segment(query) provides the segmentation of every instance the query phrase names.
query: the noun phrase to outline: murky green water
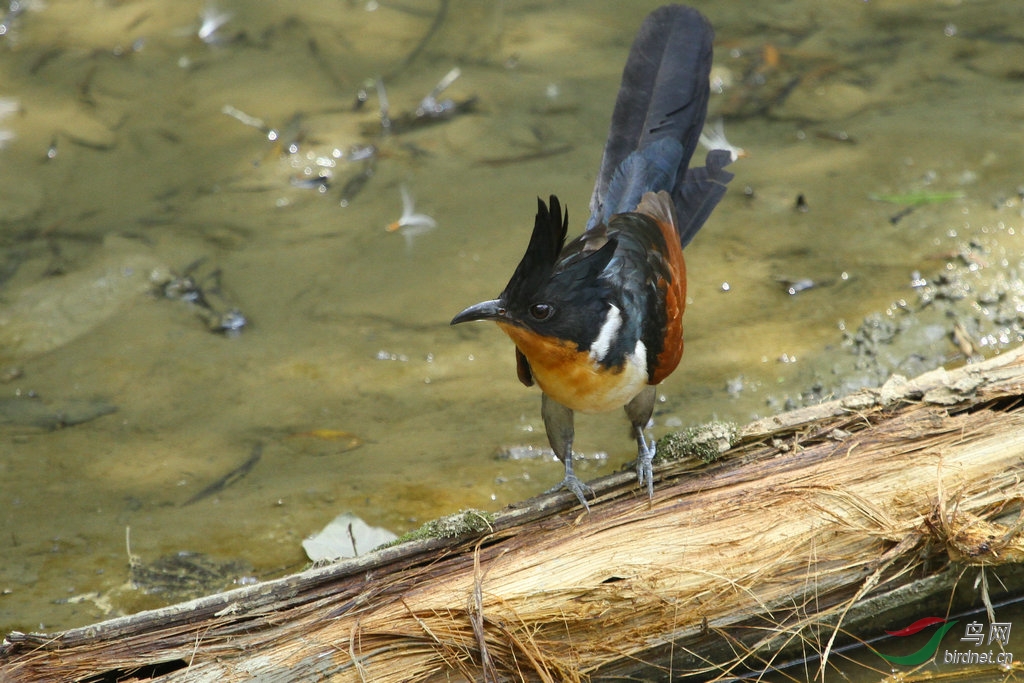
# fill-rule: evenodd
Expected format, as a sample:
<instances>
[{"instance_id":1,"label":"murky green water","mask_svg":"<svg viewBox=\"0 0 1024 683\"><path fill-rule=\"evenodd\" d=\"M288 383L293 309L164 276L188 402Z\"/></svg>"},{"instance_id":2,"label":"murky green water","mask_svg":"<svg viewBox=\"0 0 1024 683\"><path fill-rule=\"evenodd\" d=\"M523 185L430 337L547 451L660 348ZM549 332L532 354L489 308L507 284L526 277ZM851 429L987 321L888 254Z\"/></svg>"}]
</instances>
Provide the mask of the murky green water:
<instances>
[{"instance_id":1,"label":"murky green water","mask_svg":"<svg viewBox=\"0 0 1024 683\"><path fill-rule=\"evenodd\" d=\"M397 533L463 507L494 509L549 488L562 476L555 462L496 458L511 446L545 446L537 393L518 385L511 343L493 326L447 327L454 312L500 292L527 242L536 197L556 192L568 207L573 231L581 230L623 61L637 24L656 3L591 2L223 3L216 7L231 15L208 44L198 38L200 3L47 1L19 15L0 39L0 97L16 99L18 110L0 123L16 136L0 152L0 612L0 630L57 630L161 602L128 587L129 552L147 562L185 550L246 563L256 578L302 567L301 540L346 510ZM711 120L724 115L728 137L747 151L725 200L687 252L690 279L684 363L663 386L653 433L717 418L744 422L810 396L829 395L897 369L910 372L1017 344L1021 327L1021 145L1024 140L1024 11L1018 3L893 1L698 3L717 28L715 83ZM476 97L472 112L382 138L372 78L383 75L393 118L409 112L456 65L462 74L444 94L460 101ZM607 474L636 455L620 414L578 419L583 476ZM409 240L384 228L401 215L403 184L439 227ZM878 317L862 331L903 327L893 343L857 357L843 341L872 313ZM956 273L968 292L921 309L915 273L938 288L942 273ZM208 298L208 307L162 296L161 283L190 274ZM923 192L959 197L910 208L870 197ZM354 193L366 162L350 160L355 146L377 145L373 175ZM236 336L209 331L233 307L249 322ZM786 287L808 278L818 286L791 296ZM300 181L330 174L325 193ZM951 341L958 321L969 346Z\"/></svg>"}]
</instances>

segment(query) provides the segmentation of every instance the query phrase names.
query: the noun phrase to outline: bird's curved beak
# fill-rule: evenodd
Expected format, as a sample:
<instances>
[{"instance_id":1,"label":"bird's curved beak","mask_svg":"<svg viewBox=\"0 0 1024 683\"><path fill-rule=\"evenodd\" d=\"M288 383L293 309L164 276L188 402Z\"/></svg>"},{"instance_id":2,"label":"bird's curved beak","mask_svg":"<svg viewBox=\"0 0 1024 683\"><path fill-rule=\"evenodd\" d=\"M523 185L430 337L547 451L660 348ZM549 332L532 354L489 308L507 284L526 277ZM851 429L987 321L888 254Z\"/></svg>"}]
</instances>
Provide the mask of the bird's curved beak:
<instances>
[{"instance_id":1,"label":"bird's curved beak","mask_svg":"<svg viewBox=\"0 0 1024 683\"><path fill-rule=\"evenodd\" d=\"M504 320L507 316L507 309L502 301L497 299L479 303L469 307L458 314L451 320L450 325L454 325L470 321L485 320Z\"/></svg>"}]
</instances>

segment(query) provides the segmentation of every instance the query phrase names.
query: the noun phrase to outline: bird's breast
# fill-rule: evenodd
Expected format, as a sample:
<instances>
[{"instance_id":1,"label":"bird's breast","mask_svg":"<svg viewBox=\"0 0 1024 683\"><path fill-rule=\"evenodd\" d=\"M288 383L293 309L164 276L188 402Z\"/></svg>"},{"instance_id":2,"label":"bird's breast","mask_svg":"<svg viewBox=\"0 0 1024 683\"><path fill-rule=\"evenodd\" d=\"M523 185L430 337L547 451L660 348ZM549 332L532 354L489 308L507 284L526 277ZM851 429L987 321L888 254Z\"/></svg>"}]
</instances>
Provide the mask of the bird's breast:
<instances>
[{"instance_id":1,"label":"bird's breast","mask_svg":"<svg viewBox=\"0 0 1024 683\"><path fill-rule=\"evenodd\" d=\"M546 394L559 403L575 411L587 413L599 413L621 408L643 390L648 383L645 348L642 341L637 341L634 350L626 355L622 363L614 366L603 364L599 348L583 351L573 342L540 335L521 327L499 322L499 326L513 341L528 361L534 380Z\"/></svg>"}]
</instances>

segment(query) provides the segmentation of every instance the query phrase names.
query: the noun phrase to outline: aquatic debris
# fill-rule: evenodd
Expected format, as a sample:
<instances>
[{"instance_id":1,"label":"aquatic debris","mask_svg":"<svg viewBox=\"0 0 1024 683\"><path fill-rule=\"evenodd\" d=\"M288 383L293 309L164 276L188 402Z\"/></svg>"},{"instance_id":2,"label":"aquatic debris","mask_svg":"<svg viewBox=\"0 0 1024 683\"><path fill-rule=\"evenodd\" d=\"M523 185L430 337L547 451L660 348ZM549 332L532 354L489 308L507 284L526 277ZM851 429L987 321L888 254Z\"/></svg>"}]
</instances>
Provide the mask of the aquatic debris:
<instances>
[{"instance_id":1,"label":"aquatic debris","mask_svg":"<svg viewBox=\"0 0 1024 683\"><path fill-rule=\"evenodd\" d=\"M551 448L537 446L530 444L525 445L516 445L504 446L499 449L495 456L499 460L524 461L537 460L552 461L557 458ZM574 453L574 457L579 457L579 454Z\"/></svg>"},{"instance_id":2,"label":"aquatic debris","mask_svg":"<svg viewBox=\"0 0 1024 683\"><path fill-rule=\"evenodd\" d=\"M221 109L222 113L230 116L244 125L255 128L264 134L267 140L275 145L273 149L282 153L295 154L299 152L299 142L304 138L305 134L303 127L305 116L302 112L295 113L279 128L273 127L262 119L247 113L229 104L224 104Z\"/></svg>"},{"instance_id":3,"label":"aquatic debris","mask_svg":"<svg viewBox=\"0 0 1024 683\"><path fill-rule=\"evenodd\" d=\"M186 267L182 276L171 273L169 278L164 280L155 271L152 276L160 294L165 298L192 303L202 306L208 306L202 290L191 272L201 264L205 259L199 259Z\"/></svg>"},{"instance_id":4,"label":"aquatic debris","mask_svg":"<svg viewBox=\"0 0 1024 683\"><path fill-rule=\"evenodd\" d=\"M792 279L779 276L775 276L775 281L781 284L787 294L793 296L807 290L830 283L819 283L809 278L804 278Z\"/></svg>"},{"instance_id":5,"label":"aquatic debris","mask_svg":"<svg viewBox=\"0 0 1024 683\"><path fill-rule=\"evenodd\" d=\"M320 174L315 176L301 177L290 177L290 184L294 187L315 190L320 193L325 193L330 186L331 177L328 175Z\"/></svg>"},{"instance_id":6,"label":"aquatic debris","mask_svg":"<svg viewBox=\"0 0 1024 683\"><path fill-rule=\"evenodd\" d=\"M24 370L19 366L8 366L0 370L0 383L8 383L21 378L24 374Z\"/></svg>"},{"instance_id":7,"label":"aquatic debris","mask_svg":"<svg viewBox=\"0 0 1024 683\"><path fill-rule=\"evenodd\" d=\"M248 324L248 320L238 308L233 308L219 315L215 314L207 319L208 329L212 332L219 333L223 333L227 335L234 335L240 332L242 328Z\"/></svg>"},{"instance_id":8,"label":"aquatic debris","mask_svg":"<svg viewBox=\"0 0 1024 683\"><path fill-rule=\"evenodd\" d=\"M364 443L363 438L350 431L334 428L314 428L301 431L287 430L278 444L289 450L296 456L327 457L332 457L349 452L361 447Z\"/></svg>"},{"instance_id":9,"label":"aquatic debris","mask_svg":"<svg viewBox=\"0 0 1024 683\"><path fill-rule=\"evenodd\" d=\"M126 530L126 542L129 564L129 584L131 588L152 595L159 595L170 601L177 602L195 598L240 584L254 583L251 564L242 560L219 561L203 553L184 551L164 555L149 564L130 551L130 526Z\"/></svg>"},{"instance_id":10,"label":"aquatic debris","mask_svg":"<svg viewBox=\"0 0 1024 683\"><path fill-rule=\"evenodd\" d=\"M64 399L52 402L45 402L32 394L7 398L0 398L0 427L20 427L51 431L84 423L115 412L118 407L102 399Z\"/></svg>"},{"instance_id":11,"label":"aquatic debris","mask_svg":"<svg viewBox=\"0 0 1024 683\"><path fill-rule=\"evenodd\" d=\"M870 200L903 205L902 209L889 217L890 224L895 225L919 207L936 203L941 203L964 198L966 195L962 192L957 191L947 192L925 190L900 194L869 194Z\"/></svg>"},{"instance_id":12,"label":"aquatic debris","mask_svg":"<svg viewBox=\"0 0 1024 683\"><path fill-rule=\"evenodd\" d=\"M263 451L263 442L257 442L253 447L248 458L244 462L198 492L181 505L188 506L217 493L232 485L247 475L261 459Z\"/></svg>"},{"instance_id":13,"label":"aquatic debris","mask_svg":"<svg viewBox=\"0 0 1024 683\"><path fill-rule=\"evenodd\" d=\"M748 155L743 148L732 144L727 139L724 130L724 121L720 118L713 123L707 126L700 136L700 143L709 150L724 150L729 152L733 162L740 158L746 158Z\"/></svg>"},{"instance_id":14,"label":"aquatic debris","mask_svg":"<svg viewBox=\"0 0 1024 683\"><path fill-rule=\"evenodd\" d=\"M296 155L299 151L299 145L305 138L305 114L301 112L295 112L285 122L283 126L271 130L268 134L268 140L274 143L273 151L280 154Z\"/></svg>"},{"instance_id":15,"label":"aquatic debris","mask_svg":"<svg viewBox=\"0 0 1024 683\"><path fill-rule=\"evenodd\" d=\"M929 204L946 202L959 199L963 199L966 195L962 192L958 191L942 192L944 191L931 191L924 190L920 191L912 192L901 194L869 194L869 199L876 201L913 206L920 206Z\"/></svg>"},{"instance_id":16,"label":"aquatic debris","mask_svg":"<svg viewBox=\"0 0 1024 683\"><path fill-rule=\"evenodd\" d=\"M18 112L21 108L17 99L8 97L0 97L0 121L2 121L11 115ZM14 139L15 135L12 131L5 129L0 129L0 150L9 142Z\"/></svg>"},{"instance_id":17,"label":"aquatic debris","mask_svg":"<svg viewBox=\"0 0 1024 683\"><path fill-rule=\"evenodd\" d=\"M332 520L322 531L302 541L302 546L310 560L314 562L327 562L343 558L352 558L394 541L399 537L385 528L370 526L360 518L350 513L344 513Z\"/></svg>"},{"instance_id":18,"label":"aquatic debris","mask_svg":"<svg viewBox=\"0 0 1024 683\"><path fill-rule=\"evenodd\" d=\"M561 144L550 147L543 148L517 155L498 157L487 157L478 160L476 163L487 166L498 167L537 160L570 152L575 148L570 144Z\"/></svg>"},{"instance_id":19,"label":"aquatic debris","mask_svg":"<svg viewBox=\"0 0 1024 683\"><path fill-rule=\"evenodd\" d=\"M899 211L889 217L889 221L892 225L896 225L904 218L909 215L915 210L916 206L906 206Z\"/></svg>"},{"instance_id":20,"label":"aquatic debris","mask_svg":"<svg viewBox=\"0 0 1024 683\"><path fill-rule=\"evenodd\" d=\"M331 441L342 440L359 439L349 431L327 428L319 428L303 432L292 434L293 437L307 437Z\"/></svg>"},{"instance_id":21,"label":"aquatic debris","mask_svg":"<svg viewBox=\"0 0 1024 683\"><path fill-rule=\"evenodd\" d=\"M812 280L808 278L804 278L796 281L783 281L782 283L788 294L793 295L812 288L816 286L816 283Z\"/></svg>"},{"instance_id":22,"label":"aquatic debris","mask_svg":"<svg viewBox=\"0 0 1024 683\"><path fill-rule=\"evenodd\" d=\"M329 428L319 428L311 430L289 434L287 438L301 442L312 442L300 444L303 453L317 456L341 453L356 449L363 444L362 438L351 432L344 430Z\"/></svg>"},{"instance_id":23,"label":"aquatic debris","mask_svg":"<svg viewBox=\"0 0 1024 683\"><path fill-rule=\"evenodd\" d=\"M498 460L521 461L557 461L557 457L551 448L529 444L525 445L512 445L500 447L494 456ZM574 461L589 461L599 463L607 462L609 457L607 451L596 451L588 453L582 453L574 450Z\"/></svg>"},{"instance_id":24,"label":"aquatic debris","mask_svg":"<svg viewBox=\"0 0 1024 683\"><path fill-rule=\"evenodd\" d=\"M339 203L340 207L347 207L351 202L362 190L375 172L376 166L375 157L371 156L365 162L362 170L347 180L341 191L341 199Z\"/></svg>"},{"instance_id":25,"label":"aquatic debris","mask_svg":"<svg viewBox=\"0 0 1024 683\"><path fill-rule=\"evenodd\" d=\"M277 131L272 128L260 118L250 115L228 104L226 104L222 107L221 112L235 119L244 125L255 128L267 135L268 139L272 141L276 140L278 136Z\"/></svg>"},{"instance_id":26,"label":"aquatic debris","mask_svg":"<svg viewBox=\"0 0 1024 683\"><path fill-rule=\"evenodd\" d=\"M203 42L209 45L217 45L222 44L228 40L224 35L218 35L218 31L234 16L230 13L221 11L212 5L207 5L200 13L199 17L200 21L200 25L197 31L197 37Z\"/></svg>"},{"instance_id":27,"label":"aquatic debris","mask_svg":"<svg viewBox=\"0 0 1024 683\"><path fill-rule=\"evenodd\" d=\"M380 124L382 129L382 133L386 134L390 132L391 126L390 107L383 79L379 78L375 80L375 86L378 96Z\"/></svg>"},{"instance_id":28,"label":"aquatic debris","mask_svg":"<svg viewBox=\"0 0 1024 683\"><path fill-rule=\"evenodd\" d=\"M852 137L844 130L832 131L826 130L815 131L815 136L820 139L849 144L857 144L856 138Z\"/></svg>"},{"instance_id":29,"label":"aquatic debris","mask_svg":"<svg viewBox=\"0 0 1024 683\"><path fill-rule=\"evenodd\" d=\"M446 116L453 114L457 108L455 102L449 98L440 101L436 100L451 84L461 76L461 70L458 66L450 70L420 102L414 112L416 118Z\"/></svg>"},{"instance_id":30,"label":"aquatic debris","mask_svg":"<svg viewBox=\"0 0 1024 683\"><path fill-rule=\"evenodd\" d=\"M385 227L388 232L398 232L405 237L407 247L411 249L414 238L436 228L437 224L434 218L426 214L415 212L415 202L404 184L400 186L403 207L402 216Z\"/></svg>"},{"instance_id":31,"label":"aquatic debris","mask_svg":"<svg viewBox=\"0 0 1024 683\"><path fill-rule=\"evenodd\" d=\"M187 266L181 274L156 270L151 273L150 278L157 294L167 299L181 301L194 306L199 316L206 324L208 330L215 333L222 333L229 336L236 336L249 322L247 318L237 307L226 305L221 288L221 269L216 269L199 279L192 274L207 260L203 256ZM220 300L215 305L214 299Z\"/></svg>"},{"instance_id":32,"label":"aquatic debris","mask_svg":"<svg viewBox=\"0 0 1024 683\"><path fill-rule=\"evenodd\" d=\"M378 151L375 145L369 144L355 144L350 147L347 154L339 150L339 154L340 158L345 158L349 161L360 161L369 160L375 158Z\"/></svg>"},{"instance_id":33,"label":"aquatic debris","mask_svg":"<svg viewBox=\"0 0 1024 683\"><path fill-rule=\"evenodd\" d=\"M383 79L375 79L374 84L378 99L380 133L385 134L399 134L429 124L452 119L456 116L474 111L477 100L475 95L462 100L455 100L450 98L438 99L443 92L456 80L461 76L461 70L457 66L448 72L444 76L418 104L414 110L395 116L391 116L390 105ZM370 134L376 132L375 127L364 127L364 132Z\"/></svg>"}]
</instances>

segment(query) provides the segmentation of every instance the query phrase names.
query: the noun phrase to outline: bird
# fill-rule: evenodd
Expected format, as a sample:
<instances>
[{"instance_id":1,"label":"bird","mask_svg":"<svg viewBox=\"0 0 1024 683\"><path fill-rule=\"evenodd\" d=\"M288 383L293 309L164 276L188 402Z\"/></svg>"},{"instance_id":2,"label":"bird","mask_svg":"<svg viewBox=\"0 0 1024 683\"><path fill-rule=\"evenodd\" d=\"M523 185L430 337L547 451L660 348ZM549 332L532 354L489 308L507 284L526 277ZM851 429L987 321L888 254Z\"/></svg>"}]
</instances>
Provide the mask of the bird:
<instances>
[{"instance_id":1,"label":"bird","mask_svg":"<svg viewBox=\"0 0 1024 683\"><path fill-rule=\"evenodd\" d=\"M567 243L568 213L554 194L546 202L538 197L534 225L526 251L499 297L467 307L451 320L451 326L471 321L493 321L514 343L518 379L525 385L541 387L541 414L551 448L564 465L565 475L558 488L572 492L587 511L593 490L579 479L573 469L574 412L599 413L624 408L637 446L637 480L653 503L653 446L644 435L656 402L656 386L675 370L683 352L682 318L686 301L686 272L683 251L720 201L733 174L724 169L733 160L729 150L709 150L703 167L688 167L703 130L707 109L714 33L707 19L699 11L683 5L667 5L654 10L642 22L625 64L584 232Z\"/></svg>"}]
</instances>

